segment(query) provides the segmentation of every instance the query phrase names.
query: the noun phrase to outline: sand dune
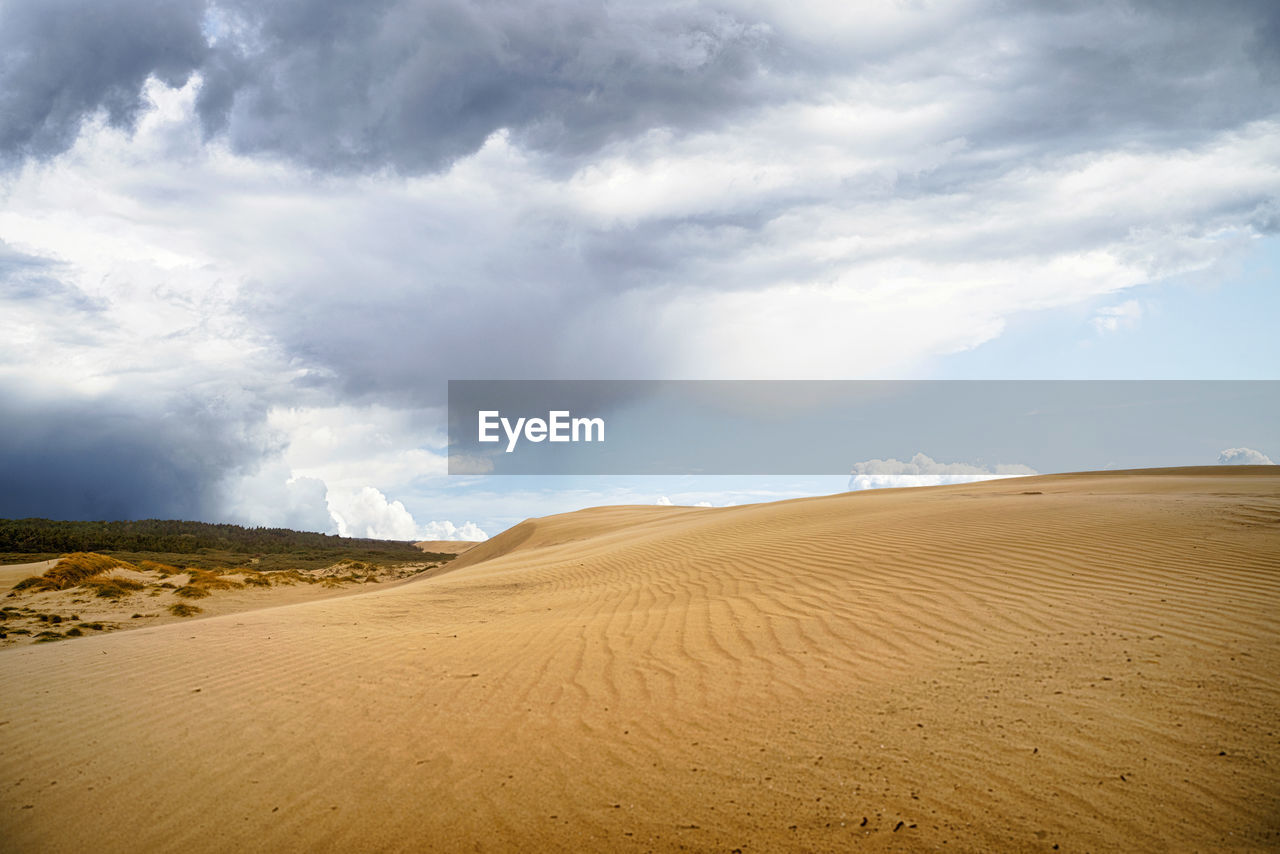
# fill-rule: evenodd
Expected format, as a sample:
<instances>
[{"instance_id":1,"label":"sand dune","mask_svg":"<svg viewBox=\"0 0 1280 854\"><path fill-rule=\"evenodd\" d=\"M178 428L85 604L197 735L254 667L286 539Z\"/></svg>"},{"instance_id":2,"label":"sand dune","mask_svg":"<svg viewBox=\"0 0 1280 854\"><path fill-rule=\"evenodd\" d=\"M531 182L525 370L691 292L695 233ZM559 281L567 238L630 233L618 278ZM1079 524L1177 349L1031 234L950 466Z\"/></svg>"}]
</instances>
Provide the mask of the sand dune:
<instances>
[{"instance_id":1,"label":"sand dune","mask_svg":"<svg viewBox=\"0 0 1280 854\"><path fill-rule=\"evenodd\" d=\"M12 591L22 580L43 574L60 562L56 560L0 567L0 607L0 649L17 645L62 640L92 632L115 632L190 620L194 615L215 616L349 595L370 584L396 585L416 576L428 577L443 571L447 564L424 559L422 563L378 566L343 561L324 567L265 575L242 568L221 569L212 574L217 580L205 578L192 585L199 588L194 597L187 598L193 574L172 567L167 571L135 566L117 566L96 576L128 579L138 583L139 589L104 597L82 586L65 589Z\"/></svg>"},{"instance_id":2,"label":"sand dune","mask_svg":"<svg viewBox=\"0 0 1280 854\"><path fill-rule=\"evenodd\" d=\"M478 543L472 541L450 540L432 540L414 543L416 546L424 551L439 554L459 554L471 548Z\"/></svg>"},{"instance_id":3,"label":"sand dune","mask_svg":"<svg viewBox=\"0 0 1280 854\"><path fill-rule=\"evenodd\" d=\"M1280 478L1271 467L1053 476L926 489L877 491L735 508L604 508L526 522L459 556L446 573L377 592L0 652L0 849L8 851L400 850L999 851L1276 850L1280 841Z\"/></svg>"}]
</instances>

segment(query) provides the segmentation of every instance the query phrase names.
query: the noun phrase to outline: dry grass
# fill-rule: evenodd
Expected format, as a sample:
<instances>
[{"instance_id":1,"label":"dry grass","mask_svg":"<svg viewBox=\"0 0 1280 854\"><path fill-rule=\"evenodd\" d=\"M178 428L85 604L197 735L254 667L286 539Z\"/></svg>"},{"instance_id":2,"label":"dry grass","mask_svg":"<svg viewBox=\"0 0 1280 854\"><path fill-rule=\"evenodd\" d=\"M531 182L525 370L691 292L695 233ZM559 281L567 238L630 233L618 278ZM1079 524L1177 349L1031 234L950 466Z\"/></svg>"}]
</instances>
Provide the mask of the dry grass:
<instances>
[{"instance_id":1,"label":"dry grass","mask_svg":"<svg viewBox=\"0 0 1280 854\"><path fill-rule=\"evenodd\" d=\"M191 599L204 598L211 595L207 587L189 584L175 590L174 593L179 596Z\"/></svg>"},{"instance_id":2,"label":"dry grass","mask_svg":"<svg viewBox=\"0 0 1280 854\"><path fill-rule=\"evenodd\" d=\"M304 574L296 570L290 569L291 570L273 571L267 575L273 584L282 584L291 585L299 583L316 583L317 579L310 575Z\"/></svg>"},{"instance_id":3,"label":"dry grass","mask_svg":"<svg viewBox=\"0 0 1280 854\"><path fill-rule=\"evenodd\" d=\"M189 567L185 570L189 575L188 586L195 585L211 590L224 589L238 589L243 588L243 584L221 576L220 572Z\"/></svg>"},{"instance_id":4,"label":"dry grass","mask_svg":"<svg viewBox=\"0 0 1280 854\"><path fill-rule=\"evenodd\" d=\"M112 576L105 578L89 578L79 586L94 590L99 598L120 599L145 588L143 583L130 579L118 576Z\"/></svg>"},{"instance_id":5,"label":"dry grass","mask_svg":"<svg viewBox=\"0 0 1280 854\"><path fill-rule=\"evenodd\" d=\"M40 576L34 576L24 579L14 586L14 591L32 588L39 590L64 590L77 586L88 586L85 582L107 571L118 568L137 569L132 564L112 557L90 552L78 552L63 556L56 565Z\"/></svg>"},{"instance_id":6,"label":"dry grass","mask_svg":"<svg viewBox=\"0 0 1280 854\"><path fill-rule=\"evenodd\" d=\"M202 609L198 606L185 603L176 603L169 606L168 610L175 616L180 617L186 617L193 616L202 612Z\"/></svg>"},{"instance_id":7,"label":"dry grass","mask_svg":"<svg viewBox=\"0 0 1280 854\"><path fill-rule=\"evenodd\" d=\"M171 575L183 573L184 569L165 563L148 560L140 560L137 565L139 569L158 573L162 577L167 577Z\"/></svg>"}]
</instances>

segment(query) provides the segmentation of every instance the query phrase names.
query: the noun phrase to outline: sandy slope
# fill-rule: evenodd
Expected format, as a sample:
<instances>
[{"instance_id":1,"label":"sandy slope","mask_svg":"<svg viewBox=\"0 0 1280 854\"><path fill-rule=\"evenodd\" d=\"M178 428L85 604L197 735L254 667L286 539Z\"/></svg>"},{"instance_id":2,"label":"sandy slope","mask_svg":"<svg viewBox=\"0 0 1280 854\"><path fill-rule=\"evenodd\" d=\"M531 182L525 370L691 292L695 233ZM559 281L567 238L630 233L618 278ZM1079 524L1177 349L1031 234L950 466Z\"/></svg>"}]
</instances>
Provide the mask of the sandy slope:
<instances>
[{"instance_id":1,"label":"sandy slope","mask_svg":"<svg viewBox=\"0 0 1280 854\"><path fill-rule=\"evenodd\" d=\"M605 508L524 523L459 557L450 573L367 594L0 652L0 849L16 851L109 850L852 850L1273 850L1280 847L1280 484L1274 469L1209 469L1140 474L1055 476L929 489L870 492L731 509Z\"/></svg>"},{"instance_id":2,"label":"sandy slope","mask_svg":"<svg viewBox=\"0 0 1280 854\"><path fill-rule=\"evenodd\" d=\"M424 551L439 554L460 554L478 544L473 541L451 540L432 540L414 543L416 546Z\"/></svg>"},{"instance_id":3,"label":"sandy slope","mask_svg":"<svg viewBox=\"0 0 1280 854\"><path fill-rule=\"evenodd\" d=\"M99 597L83 587L59 590L11 592L17 583L33 575L40 575L58 563L57 559L34 563L0 566L0 606L6 610L0 623L0 648L40 642L40 631L113 632L191 620L196 615L209 617L349 595L370 584L395 585L415 576L431 576L444 570L449 564L424 561L420 564L354 567L348 563L301 571L293 580L285 573L273 573L276 583L265 586L244 586L244 573L223 570L220 576L231 582L231 589L207 588L205 597L192 600L178 594L177 589L191 582L190 573L163 574L150 570L117 568L103 575L128 578L146 585L142 590L115 599ZM177 604L195 608L194 615L175 614L170 608Z\"/></svg>"}]
</instances>

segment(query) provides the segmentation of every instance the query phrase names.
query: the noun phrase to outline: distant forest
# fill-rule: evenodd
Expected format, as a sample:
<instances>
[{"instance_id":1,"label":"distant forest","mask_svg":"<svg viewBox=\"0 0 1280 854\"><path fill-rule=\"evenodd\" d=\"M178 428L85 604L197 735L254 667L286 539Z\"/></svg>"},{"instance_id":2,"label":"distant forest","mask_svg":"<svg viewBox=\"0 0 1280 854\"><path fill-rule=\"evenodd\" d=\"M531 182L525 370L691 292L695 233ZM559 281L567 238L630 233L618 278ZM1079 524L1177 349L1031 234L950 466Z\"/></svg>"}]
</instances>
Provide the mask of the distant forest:
<instances>
[{"instance_id":1,"label":"distant forest","mask_svg":"<svg viewBox=\"0 0 1280 854\"><path fill-rule=\"evenodd\" d=\"M236 525L171 520L107 521L63 521L29 518L17 520L0 520L0 553L21 554L57 554L79 551L156 552L174 554L199 554L206 551L248 555L263 555L305 552L339 552L353 556L367 552L371 558L418 560L428 557L409 542L353 538L276 528L247 528Z\"/></svg>"}]
</instances>

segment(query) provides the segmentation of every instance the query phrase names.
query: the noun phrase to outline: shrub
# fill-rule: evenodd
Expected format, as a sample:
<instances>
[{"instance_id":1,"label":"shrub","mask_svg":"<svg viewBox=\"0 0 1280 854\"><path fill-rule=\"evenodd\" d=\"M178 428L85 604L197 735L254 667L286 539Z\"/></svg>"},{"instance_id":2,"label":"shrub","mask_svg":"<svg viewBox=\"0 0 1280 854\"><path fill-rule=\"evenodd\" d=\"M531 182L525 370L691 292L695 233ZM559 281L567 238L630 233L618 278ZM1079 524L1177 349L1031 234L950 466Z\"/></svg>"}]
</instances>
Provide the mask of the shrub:
<instances>
[{"instance_id":1,"label":"shrub","mask_svg":"<svg viewBox=\"0 0 1280 854\"><path fill-rule=\"evenodd\" d=\"M184 603L176 603L169 606L169 611L174 615L180 617L188 617L202 612L201 608L197 606Z\"/></svg>"}]
</instances>

